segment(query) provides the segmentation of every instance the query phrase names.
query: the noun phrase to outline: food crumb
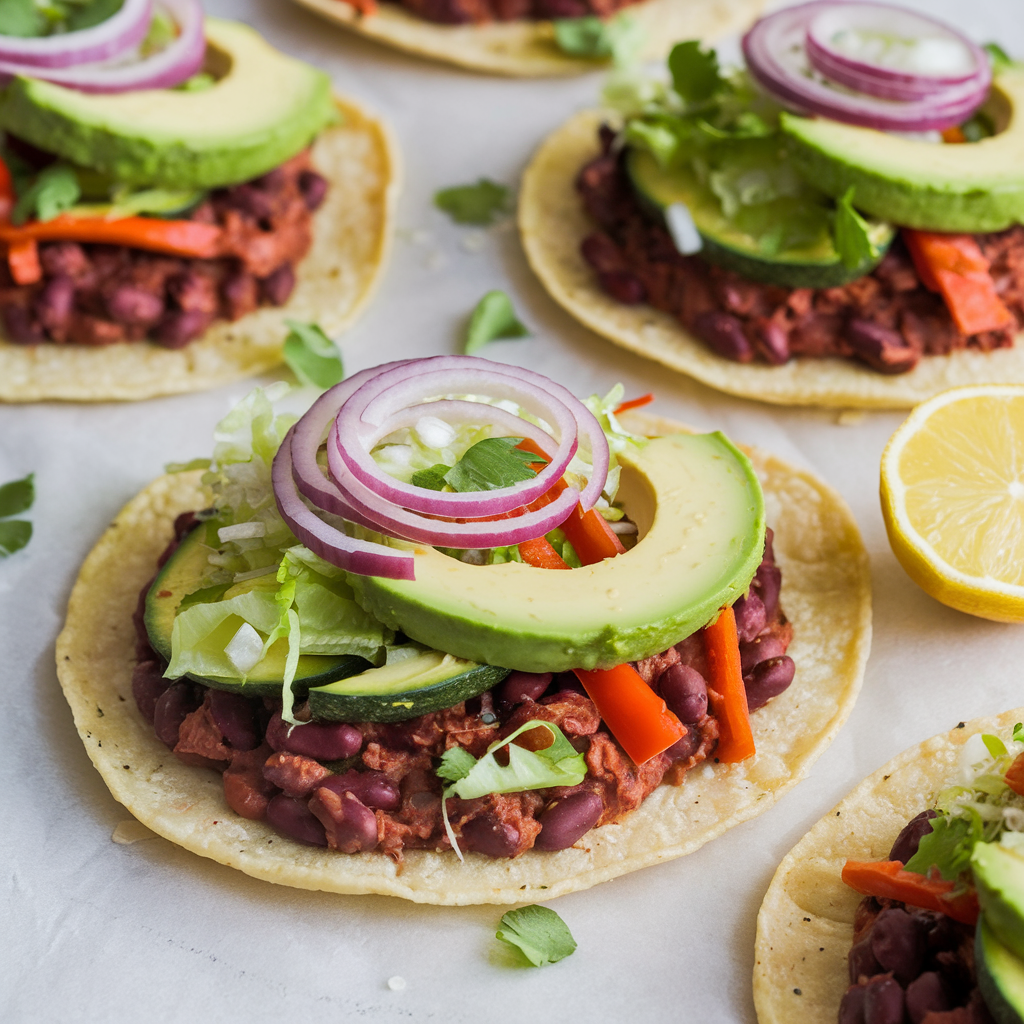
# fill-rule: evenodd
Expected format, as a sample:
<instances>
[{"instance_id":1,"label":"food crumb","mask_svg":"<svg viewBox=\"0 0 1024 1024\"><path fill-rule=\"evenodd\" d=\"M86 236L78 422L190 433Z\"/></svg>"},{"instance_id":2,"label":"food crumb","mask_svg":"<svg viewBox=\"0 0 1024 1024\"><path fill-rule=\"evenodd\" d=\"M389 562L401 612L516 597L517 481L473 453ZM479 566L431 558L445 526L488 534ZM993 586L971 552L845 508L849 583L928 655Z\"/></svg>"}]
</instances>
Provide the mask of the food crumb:
<instances>
[{"instance_id":1,"label":"food crumb","mask_svg":"<svg viewBox=\"0 0 1024 1024\"><path fill-rule=\"evenodd\" d=\"M865 411L860 409L847 409L839 412L836 421L839 426L854 426L858 425L864 421L866 417Z\"/></svg>"},{"instance_id":2,"label":"food crumb","mask_svg":"<svg viewBox=\"0 0 1024 1024\"><path fill-rule=\"evenodd\" d=\"M705 779L710 779L714 777L714 771L713 767L709 765L705 765L702 770L702 774Z\"/></svg>"},{"instance_id":3,"label":"food crumb","mask_svg":"<svg viewBox=\"0 0 1024 1024\"><path fill-rule=\"evenodd\" d=\"M799 988L794 988L793 991L795 995L800 996L802 995L802 990Z\"/></svg>"},{"instance_id":4,"label":"food crumb","mask_svg":"<svg viewBox=\"0 0 1024 1024\"><path fill-rule=\"evenodd\" d=\"M112 834L112 841L121 845L129 845L141 841L158 838L156 834L140 822L134 819L129 819L119 823Z\"/></svg>"},{"instance_id":5,"label":"food crumb","mask_svg":"<svg viewBox=\"0 0 1024 1024\"><path fill-rule=\"evenodd\" d=\"M405 989L407 984L404 978L400 976L394 976L388 979L387 984L388 988L392 991L401 991Z\"/></svg>"}]
</instances>

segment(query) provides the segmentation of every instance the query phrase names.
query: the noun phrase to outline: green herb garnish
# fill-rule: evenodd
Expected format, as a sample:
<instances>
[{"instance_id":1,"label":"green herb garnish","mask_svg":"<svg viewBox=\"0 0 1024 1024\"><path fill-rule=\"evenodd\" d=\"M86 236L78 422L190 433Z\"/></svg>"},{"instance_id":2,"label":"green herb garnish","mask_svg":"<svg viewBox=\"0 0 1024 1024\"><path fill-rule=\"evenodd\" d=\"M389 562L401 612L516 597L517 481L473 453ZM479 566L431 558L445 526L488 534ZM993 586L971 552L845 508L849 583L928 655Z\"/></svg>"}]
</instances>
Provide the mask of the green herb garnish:
<instances>
[{"instance_id":1,"label":"green herb garnish","mask_svg":"<svg viewBox=\"0 0 1024 1024\"><path fill-rule=\"evenodd\" d=\"M572 954L578 946L567 926L558 914L548 908L536 905L531 905L507 912L502 917L496 935L498 939L516 948L533 966L542 966L556 962Z\"/></svg>"},{"instance_id":2,"label":"green herb garnish","mask_svg":"<svg viewBox=\"0 0 1024 1024\"><path fill-rule=\"evenodd\" d=\"M668 66L672 77L674 90L690 107L708 103L726 84L720 73L717 55L713 49L704 50L698 40L692 40L675 44L668 59Z\"/></svg>"},{"instance_id":3,"label":"green herb garnish","mask_svg":"<svg viewBox=\"0 0 1024 1024\"><path fill-rule=\"evenodd\" d=\"M74 170L66 164L55 163L39 172L25 191L20 195L10 218L15 225L22 225L33 216L43 222L51 220L74 205L81 196L81 188Z\"/></svg>"},{"instance_id":4,"label":"green herb garnish","mask_svg":"<svg viewBox=\"0 0 1024 1024\"><path fill-rule=\"evenodd\" d=\"M516 448L524 439L520 437L484 438L470 447L453 467L439 464L413 474L412 485L440 491L447 485L457 492L472 492L504 488L533 477L536 471L530 468L532 464L550 461L545 457Z\"/></svg>"},{"instance_id":5,"label":"green herb garnish","mask_svg":"<svg viewBox=\"0 0 1024 1024\"><path fill-rule=\"evenodd\" d=\"M292 320L285 320L290 331L285 340L283 354L286 363L301 383L324 390L340 382L344 377L343 361L337 345L315 324L306 324Z\"/></svg>"},{"instance_id":6,"label":"green herb garnish","mask_svg":"<svg viewBox=\"0 0 1024 1024\"><path fill-rule=\"evenodd\" d=\"M852 185L836 203L834 231L834 244L844 266L851 269L877 257L877 250L871 240L868 223L853 207L854 189Z\"/></svg>"},{"instance_id":7,"label":"green herb garnish","mask_svg":"<svg viewBox=\"0 0 1024 1024\"><path fill-rule=\"evenodd\" d=\"M34 483L34 473L22 479L10 482L0 487L0 521L0 541L0 558L9 556L25 547L31 538L33 529L31 522L9 518L30 510L35 498Z\"/></svg>"},{"instance_id":8,"label":"green herb garnish","mask_svg":"<svg viewBox=\"0 0 1024 1024\"><path fill-rule=\"evenodd\" d=\"M456 223L487 226L511 211L511 191L507 186L482 178L474 184L451 187L437 192L434 197L434 205L449 215Z\"/></svg>"},{"instance_id":9,"label":"green herb garnish","mask_svg":"<svg viewBox=\"0 0 1024 1024\"><path fill-rule=\"evenodd\" d=\"M525 337L529 336L529 330L517 319L511 300L505 292L498 290L493 290L484 295L474 310L470 320L464 347L465 354L473 354L489 342L494 340Z\"/></svg>"},{"instance_id":10,"label":"green herb garnish","mask_svg":"<svg viewBox=\"0 0 1024 1024\"><path fill-rule=\"evenodd\" d=\"M974 844L984 839L981 824L975 813L961 816L940 815L931 821L932 831L922 837L917 851L905 866L907 870L927 875L932 867L936 868L945 880L954 881L968 868Z\"/></svg>"}]
</instances>

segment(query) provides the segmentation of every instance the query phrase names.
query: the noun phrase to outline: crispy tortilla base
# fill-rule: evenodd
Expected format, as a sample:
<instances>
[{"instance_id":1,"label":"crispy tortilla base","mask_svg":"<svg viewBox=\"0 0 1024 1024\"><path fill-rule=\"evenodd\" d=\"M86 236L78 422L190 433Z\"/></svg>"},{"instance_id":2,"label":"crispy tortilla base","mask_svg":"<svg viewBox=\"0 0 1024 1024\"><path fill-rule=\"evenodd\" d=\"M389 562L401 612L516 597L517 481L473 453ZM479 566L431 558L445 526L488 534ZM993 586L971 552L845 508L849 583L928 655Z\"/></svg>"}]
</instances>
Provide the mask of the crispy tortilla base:
<instances>
[{"instance_id":1,"label":"crispy tortilla base","mask_svg":"<svg viewBox=\"0 0 1024 1024\"><path fill-rule=\"evenodd\" d=\"M314 217L314 245L298 269L296 290L284 308L263 307L235 322L218 321L199 339L176 351L148 342L132 342L100 347L49 343L27 346L0 341L0 401L23 402L53 399L77 401L137 400L162 395L208 389L268 370L281 362L285 318L319 323L329 336L336 336L356 319L369 300L383 271L389 250L399 181L397 150L388 128L350 101L337 100L343 122L321 133L313 148L314 165L332 182L325 201Z\"/></svg>"},{"instance_id":2,"label":"crispy tortilla base","mask_svg":"<svg viewBox=\"0 0 1024 1024\"><path fill-rule=\"evenodd\" d=\"M957 777L959 750L970 736L980 732L1008 735L1015 723L1024 720L1024 707L993 717L976 719L908 749L869 776L809 831L782 861L768 889L757 919L753 992L759 1024L835 1024L841 999L848 987L847 956L852 943L854 914L862 897L841 881L841 870L846 860L884 860L905 823L926 808L934 795Z\"/></svg>"},{"instance_id":3,"label":"crispy tortilla base","mask_svg":"<svg viewBox=\"0 0 1024 1024\"><path fill-rule=\"evenodd\" d=\"M775 548L783 573L783 603L796 631L790 652L799 666L793 686L752 718L758 754L739 766L699 766L680 787L662 786L622 823L605 826L585 836L574 848L555 853L530 852L510 862L469 853L463 866L453 854L408 850L402 870L381 854L346 855L292 843L265 824L238 818L225 806L219 774L182 765L156 738L151 725L138 714L131 692L134 640L132 616L140 589L153 574L157 558L170 539L174 515L207 504L196 473L160 477L127 505L88 556L71 595L67 620L56 647L58 674L86 749L114 796L151 830L191 851L271 882L342 893L381 893L434 904L523 903L580 890L631 871L692 852L727 829L770 808L778 797L801 779L847 718L859 691L871 637L868 559L852 515L840 497L815 477L756 450L751 454L765 490L768 521L775 530ZM651 433L677 431L679 424L632 414L630 428Z\"/></svg>"},{"instance_id":4,"label":"crispy tortilla base","mask_svg":"<svg viewBox=\"0 0 1024 1024\"><path fill-rule=\"evenodd\" d=\"M521 77L568 76L606 68L609 62L570 57L555 45L552 23L524 20L473 25L444 25L428 21L401 8L397 3L382 3L372 16L362 16L345 0L297 0L303 6L355 32L407 52L487 73ZM676 41L692 38L713 39L744 28L761 13L765 0L645 0L626 11L645 28L647 42L642 55L644 59L663 59Z\"/></svg>"},{"instance_id":5,"label":"crispy tortilla base","mask_svg":"<svg viewBox=\"0 0 1024 1024\"><path fill-rule=\"evenodd\" d=\"M740 364L717 355L691 334L674 317L647 305L629 306L615 301L598 287L595 276L580 254L580 242L596 228L585 213L574 185L579 170L598 153L597 129L603 119L614 120L615 115L603 115L599 110L578 113L546 139L524 173L518 215L523 243L530 265L554 299L586 326L622 347L663 364L722 391L775 404L891 408L910 407L948 388L971 383L1024 383L1024 334L1013 348L984 353L964 350L945 356L926 357L909 373L889 377L868 369L851 360L797 358L780 367L763 364Z\"/></svg>"}]
</instances>

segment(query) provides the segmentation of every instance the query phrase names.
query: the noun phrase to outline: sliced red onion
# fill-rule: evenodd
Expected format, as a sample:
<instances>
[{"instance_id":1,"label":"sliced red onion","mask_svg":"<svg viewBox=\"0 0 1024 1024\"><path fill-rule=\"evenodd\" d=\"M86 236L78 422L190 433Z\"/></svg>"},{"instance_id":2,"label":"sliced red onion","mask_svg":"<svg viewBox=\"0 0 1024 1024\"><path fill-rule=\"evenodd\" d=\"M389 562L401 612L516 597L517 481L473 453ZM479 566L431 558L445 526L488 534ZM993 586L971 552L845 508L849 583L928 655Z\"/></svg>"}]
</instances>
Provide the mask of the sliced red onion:
<instances>
[{"instance_id":1,"label":"sliced red onion","mask_svg":"<svg viewBox=\"0 0 1024 1024\"><path fill-rule=\"evenodd\" d=\"M0 61L0 84L17 75L40 78L55 84L85 92L101 94L174 87L196 74L203 67L206 46L203 28L203 12L198 0L161 0L161 5L171 14L179 28L179 36L162 50L148 58L126 62L115 60L100 64L86 64L60 69L29 68L10 61Z\"/></svg>"},{"instance_id":2,"label":"sliced red onion","mask_svg":"<svg viewBox=\"0 0 1024 1024\"><path fill-rule=\"evenodd\" d=\"M924 99L905 101L890 100L850 91L844 86L824 79L811 67L805 46L807 30L812 19L837 4L820 1L781 10L758 21L743 39L743 51L752 76L782 103L800 113L821 115L841 122L887 131L925 131L958 125L971 116L987 97L988 78L946 88Z\"/></svg>"},{"instance_id":3,"label":"sliced red onion","mask_svg":"<svg viewBox=\"0 0 1024 1024\"><path fill-rule=\"evenodd\" d=\"M153 11L153 0L124 0L123 5L114 15L97 25L83 30L39 38L22 38L0 35L0 61L8 61L31 68L63 68L83 63L104 61L117 56L139 44L146 36Z\"/></svg>"},{"instance_id":4,"label":"sliced red onion","mask_svg":"<svg viewBox=\"0 0 1024 1024\"><path fill-rule=\"evenodd\" d=\"M992 77L989 62L981 48L955 29L929 16L884 3L847 2L828 5L812 16L806 31L806 51L811 64L826 77L855 90L888 99L909 101L935 96L950 87L973 85L987 89ZM842 47L841 40L850 33L872 33L898 46L904 39L909 41L902 54L884 51L872 59L870 54L853 55Z\"/></svg>"}]
</instances>

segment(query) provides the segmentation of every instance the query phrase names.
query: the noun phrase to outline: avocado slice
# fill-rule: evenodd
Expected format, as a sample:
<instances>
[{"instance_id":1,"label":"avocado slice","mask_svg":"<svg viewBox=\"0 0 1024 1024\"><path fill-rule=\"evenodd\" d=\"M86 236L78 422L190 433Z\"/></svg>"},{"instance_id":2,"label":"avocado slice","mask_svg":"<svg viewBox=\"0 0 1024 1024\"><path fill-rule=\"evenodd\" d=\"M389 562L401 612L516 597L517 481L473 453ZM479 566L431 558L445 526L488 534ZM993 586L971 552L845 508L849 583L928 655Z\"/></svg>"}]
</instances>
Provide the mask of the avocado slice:
<instances>
[{"instance_id":1,"label":"avocado slice","mask_svg":"<svg viewBox=\"0 0 1024 1024\"><path fill-rule=\"evenodd\" d=\"M975 960L978 984L985 1003L998 1024L1024 1024L1024 962L998 940L985 915L978 920L975 938Z\"/></svg>"},{"instance_id":2,"label":"avocado slice","mask_svg":"<svg viewBox=\"0 0 1024 1024\"><path fill-rule=\"evenodd\" d=\"M689 166L662 167L649 151L630 148L626 160L626 171L641 204L661 219L669 205L680 202L687 206L704 243L699 255L708 261L735 271L749 279L790 288L823 288L840 286L867 274L881 261L896 232L888 223L871 224L871 239L877 254L853 267L845 266L834 246L827 199L816 204L810 197L784 197L739 211L741 217L760 222L740 224L724 215L720 200L708 186L700 183ZM763 242L779 224L800 237L796 244L774 251Z\"/></svg>"},{"instance_id":3,"label":"avocado slice","mask_svg":"<svg viewBox=\"0 0 1024 1024\"><path fill-rule=\"evenodd\" d=\"M339 681L310 689L308 696L310 711L316 720L392 722L406 720L434 711L442 710L482 693L503 680L509 673L508 669L465 661L439 651L427 651L413 657L377 668L373 668Z\"/></svg>"},{"instance_id":4,"label":"avocado slice","mask_svg":"<svg viewBox=\"0 0 1024 1024\"><path fill-rule=\"evenodd\" d=\"M982 911L996 937L1020 959L1024 961L1024 857L997 843L977 843L972 851L971 866Z\"/></svg>"},{"instance_id":5,"label":"avocado slice","mask_svg":"<svg viewBox=\"0 0 1024 1024\"><path fill-rule=\"evenodd\" d=\"M639 543L623 555L571 571L555 572L516 562L484 566L470 565L423 546L415 547L415 581L402 581L352 575L348 578L361 604L385 623L421 643L468 660L536 672L613 666L663 651L712 620L720 609L746 591L763 555L765 524L763 493L748 459L721 434L661 436L641 449L621 453L620 501L639 529Z\"/></svg>"},{"instance_id":6,"label":"avocado slice","mask_svg":"<svg viewBox=\"0 0 1024 1024\"><path fill-rule=\"evenodd\" d=\"M308 145L319 131L338 117L327 74L278 52L250 28L240 23L206 18L207 66L218 79L212 87L203 91L145 90L115 94L88 94L31 78L15 78L0 95L0 128L80 166L96 169L123 183L157 185L176 190L212 188L246 181L273 169Z\"/></svg>"},{"instance_id":7,"label":"avocado slice","mask_svg":"<svg viewBox=\"0 0 1024 1024\"><path fill-rule=\"evenodd\" d=\"M188 533L153 581L146 598L144 620L151 645L167 662L171 657L171 638L174 620L184 597L198 591L209 568L208 557L211 550L205 542L207 526L202 524ZM287 641L282 639L272 646L265 657L245 679L190 675L194 680L210 687L243 693L247 696L281 696L287 652ZM363 658L351 655L300 655L292 690L301 695L310 686L333 682L369 668L371 664ZM228 642L241 624L241 618L226 623L224 643Z\"/></svg>"},{"instance_id":8,"label":"avocado slice","mask_svg":"<svg viewBox=\"0 0 1024 1024\"><path fill-rule=\"evenodd\" d=\"M1015 65L996 75L984 111L996 126L997 133L972 144L932 144L821 118L808 118L788 113L781 114L781 128L787 137L792 156L805 178L833 197L841 197L852 185L857 208L875 217L912 228L953 232L984 232L1001 230L1024 221L1024 68Z\"/></svg>"}]
</instances>

